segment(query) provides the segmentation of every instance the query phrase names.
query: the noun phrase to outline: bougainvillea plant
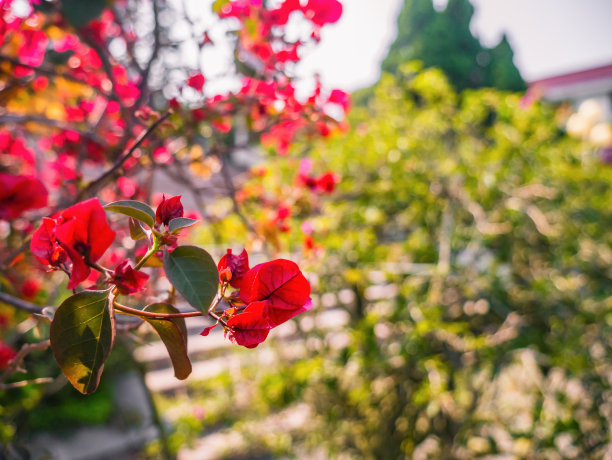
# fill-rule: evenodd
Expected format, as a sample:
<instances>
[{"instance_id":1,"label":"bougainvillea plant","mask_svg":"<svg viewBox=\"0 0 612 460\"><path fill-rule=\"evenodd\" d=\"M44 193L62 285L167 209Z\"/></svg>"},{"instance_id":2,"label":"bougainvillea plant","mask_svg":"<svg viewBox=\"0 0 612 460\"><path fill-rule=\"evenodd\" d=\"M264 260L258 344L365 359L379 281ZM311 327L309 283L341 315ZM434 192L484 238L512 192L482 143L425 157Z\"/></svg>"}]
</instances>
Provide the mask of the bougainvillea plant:
<instances>
[{"instance_id":1,"label":"bougainvillea plant","mask_svg":"<svg viewBox=\"0 0 612 460\"><path fill-rule=\"evenodd\" d=\"M106 359L111 351L116 333L116 315L134 315L150 324L167 347L177 378L184 379L192 372L187 350L187 331L184 318L209 315L216 323L204 331L203 336L219 323L224 327L226 337L234 343L251 349L265 340L270 330L298 314L310 309L310 285L296 264L288 260L280 259L260 264L250 269L246 251L235 257L230 250L216 265L208 252L198 246L176 245L180 231L197 223L194 219L183 217L183 207L178 196L163 199L155 211L143 202L131 200L112 202L103 207L95 198L74 205L44 220L31 239L31 250L50 271L61 270L70 277L68 287L74 289L90 278L92 270L100 274L94 285L65 299L53 314L50 330L50 341L53 354L64 374L76 389L85 394L96 391ZM196 311L182 312L170 302L153 302L140 309L129 307L121 303L121 297L132 295L144 290L149 276L141 270L149 259L162 251L163 270L171 285ZM133 238L146 240L147 251L136 263L124 258L114 269L101 266L98 261L113 242L115 235L106 218L106 211L129 215Z\"/></svg>"},{"instance_id":2,"label":"bougainvillea plant","mask_svg":"<svg viewBox=\"0 0 612 460\"><path fill-rule=\"evenodd\" d=\"M181 231L201 219L212 225L233 214L239 217L245 246L277 248L277 234L288 231L290 216L304 213L300 203L333 191L339 177L330 172L301 169L294 182L286 184L294 193L245 191L246 177L253 177L266 155L291 156L296 140L325 138L344 129L349 100L343 90L325 90L317 79L310 95L299 97L294 70L306 49L319 43L323 27L338 21L343 10L339 0L215 0L212 9L218 20L214 26L178 2L155 0L88 0L86 9L79 0L5 0L0 2L0 282L0 304L52 319L50 345L63 372L80 392L94 392L117 331L126 329L125 315L137 316L152 325L167 346L178 378L185 378L192 369L186 354L185 316L210 316L232 342L251 348L262 342L272 329L309 308L310 286L295 263L281 259L250 267L246 250L237 256L228 252L217 267L204 249L179 244ZM228 71L234 83L230 90L217 91L214 72L207 69L206 51L223 41L229 42L233 58ZM46 339L35 345L17 333L6 340L0 384L21 365L27 350L46 348ZM186 216L179 197L163 196L160 203L152 186L161 175L179 187L197 209ZM43 276L43 271L64 272L73 295L64 300L46 298L59 275ZM190 30L184 44L197 55L195 60L180 54L170 25L180 23ZM164 303L150 301L160 275L166 277L172 286ZM197 311L179 312L175 305L178 292ZM109 213L128 214L128 224L121 226ZM246 153L254 157L241 166L237 158ZM302 25L290 33L287 25L297 20Z\"/></svg>"}]
</instances>

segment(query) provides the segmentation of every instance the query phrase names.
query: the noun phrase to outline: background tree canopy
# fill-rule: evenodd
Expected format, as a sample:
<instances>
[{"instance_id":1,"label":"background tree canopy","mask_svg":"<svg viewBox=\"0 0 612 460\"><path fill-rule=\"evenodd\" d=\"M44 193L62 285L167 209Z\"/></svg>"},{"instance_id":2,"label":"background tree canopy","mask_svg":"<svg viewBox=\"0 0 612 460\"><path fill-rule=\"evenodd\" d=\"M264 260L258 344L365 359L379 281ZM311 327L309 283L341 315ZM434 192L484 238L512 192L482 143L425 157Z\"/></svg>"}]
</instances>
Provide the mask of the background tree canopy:
<instances>
[{"instance_id":1,"label":"background tree canopy","mask_svg":"<svg viewBox=\"0 0 612 460\"><path fill-rule=\"evenodd\" d=\"M470 31L470 24L474 9L468 0L449 0L445 9L440 12L435 10L431 0L406 0L398 19L398 35L383 63L383 70L392 73L397 73L399 67L404 63L411 60L421 60L426 67L436 67L442 69L457 90L469 88L494 87L503 90L520 91L525 89L525 84L513 62L513 53L505 34L497 46L490 48L483 47Z\"/></svg>"}]
</instances>

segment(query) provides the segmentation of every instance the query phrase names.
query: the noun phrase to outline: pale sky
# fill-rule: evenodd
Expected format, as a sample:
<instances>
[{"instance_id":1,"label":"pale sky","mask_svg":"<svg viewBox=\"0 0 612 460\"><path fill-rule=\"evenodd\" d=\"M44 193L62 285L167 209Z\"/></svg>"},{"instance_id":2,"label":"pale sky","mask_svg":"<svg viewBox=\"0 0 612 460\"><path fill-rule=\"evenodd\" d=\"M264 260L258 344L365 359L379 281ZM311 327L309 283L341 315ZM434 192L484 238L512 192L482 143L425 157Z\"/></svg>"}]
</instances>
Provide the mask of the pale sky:
<instances>
[{"instance_id":1,"label":"pale sky","mask_svg":"<svg viewBox=\"0 0 612 460\"><path fill-rule=\"evenodd\" d=\"M503 31L507 32L515 53L515 63L527 81L612 63L612 0L471 0L476 9L472 24L472 30L486 46L493 46L498 42ZM310 77L318 71L326 88L338 88L350 91L373 84L379 79L381 63L396 35L396 20L404 0L341 0L344 6L343 16L337 23L324 26L320 46L302 52L303 60L295 70L301 94L307 93L314 82ZM187 0L192 16L202 18L203 23L209 25L216 46L205 49L202 65L208 81L206 87L208 94L239 88L239 81L229 81L226 76L227 66L231 59L230 49L223 37L227 30L211 14L211 0ZM174 24L177 37L188 32L187 24ZM446 0L435 0L438 5ZM293 31L299 34L299 25Z\"/></svg>"},{"instance_id":2,"label":"pale sky","mask_svg":"<svg viewBox=\"0 0 612 460\"><path fill-rule=\"evenodd\" d=\"M612 63L612 0L471 0L476 9L472 24L473 31L478 35L484 45L491 46L498 42L503 31L507 31L515 53L515 63L527 81ZM378 79L380 64L396 34L396 18L403 0L343 0L344 13L339 22L324 28L321 46L305 59L299 70L304 75L317 71L322 74L323 82L328 86L352 90L372 84Z\"/></svg>"}]
</instances>

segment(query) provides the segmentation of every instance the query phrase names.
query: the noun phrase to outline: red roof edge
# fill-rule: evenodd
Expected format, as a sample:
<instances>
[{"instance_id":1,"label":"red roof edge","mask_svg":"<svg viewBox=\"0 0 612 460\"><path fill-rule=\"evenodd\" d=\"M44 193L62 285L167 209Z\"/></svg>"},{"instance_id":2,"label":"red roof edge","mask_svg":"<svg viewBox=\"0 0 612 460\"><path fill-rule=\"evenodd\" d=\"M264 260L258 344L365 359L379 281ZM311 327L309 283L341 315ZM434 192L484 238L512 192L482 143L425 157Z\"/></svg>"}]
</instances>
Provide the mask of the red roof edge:
<instances>
[{"instance_id":1,"label":"red roof edge","mask_svg":"<svg viewBox=\"0 0 612 460\"><path fill-rule=\"evenodd\" d=\"M584 70L532 81L527 83L529 87L537 86L540 87L552 87L561 86L588 81L606 78L612 78L612 64Z\"/></svg>"}]
</instances>

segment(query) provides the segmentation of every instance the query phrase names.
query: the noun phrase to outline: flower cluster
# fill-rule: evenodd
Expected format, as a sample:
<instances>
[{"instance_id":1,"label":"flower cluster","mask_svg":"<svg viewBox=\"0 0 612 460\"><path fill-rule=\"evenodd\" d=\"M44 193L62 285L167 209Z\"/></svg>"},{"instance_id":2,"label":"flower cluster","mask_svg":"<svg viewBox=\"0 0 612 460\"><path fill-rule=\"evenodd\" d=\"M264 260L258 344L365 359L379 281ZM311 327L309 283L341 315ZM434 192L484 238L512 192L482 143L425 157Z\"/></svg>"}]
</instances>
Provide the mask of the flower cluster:
<instances>
[{"instance_id":1,"label":"flower cluster","mask_svg":"<svg viewBox=\"0 0 612 460\"><path fill-rule=\"evenodd\" d=\"M279 259L257 265L250 269L246 250L236 257L229 248L218 264L221 283L240 289L227 298L231 307L225 310L219 321L224 320L225 336L234 343L249 348L253 348L266 339L271 329L282 324L298 314L309 310L312 306L310 298L310 284L293 261ZM202 333L205 337L217 324L205 329Z\"/></svg>"},{"instance_id":2,"label":"flower cluster","mask_svg":"<svg viewBox=\"0 0 612 460\"><path fill-rule=\"evenodd\" d=\"M98 200L94 198L74 205L49 218L44 218L41 226L34 232L30 246L32 252L39 261L54 268L61 268L69 257L72 262L72 268L68 288L73 289L83 281L87 279L91 271L90 265L98 261L114 241L115 233L110 227L107 221L105 212Z\"/></svg>"}]
</instances>

